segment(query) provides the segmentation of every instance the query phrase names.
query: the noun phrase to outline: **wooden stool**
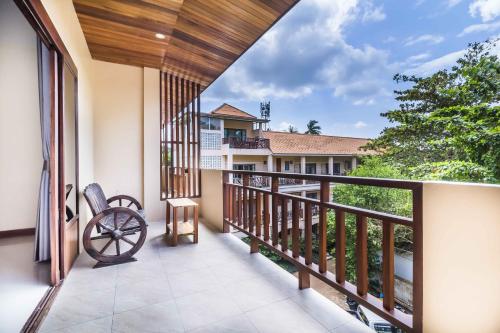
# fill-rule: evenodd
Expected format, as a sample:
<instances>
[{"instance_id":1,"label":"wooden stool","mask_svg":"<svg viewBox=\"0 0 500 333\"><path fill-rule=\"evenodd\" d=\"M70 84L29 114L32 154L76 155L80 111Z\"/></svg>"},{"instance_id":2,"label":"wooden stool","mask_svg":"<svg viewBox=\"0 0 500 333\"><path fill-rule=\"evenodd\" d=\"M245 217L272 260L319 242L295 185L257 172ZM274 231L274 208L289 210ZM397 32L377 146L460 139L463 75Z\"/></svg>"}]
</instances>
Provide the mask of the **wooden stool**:
<instances>
[{"instance_id":1,"label":"wooden stool","mask_svg":"<svg viewBox=\"0 0 500 333\"><path fill-rule=\"evenodd\" d=\"M177 246L178 240L178 235L193 235L193 243L198 243L198 204L190 199L186 198L178 198L176 199L168 199L166 209L166 234L169 235L171 230L169 226L170 222L170 208L171 206L173 211L172 218L173 222L172 231L172 237L171 246ZM178 215L177 208L184 208L184 215L183 222L177 221ZM193 217L192 224L188 221L189 207L193 207Z\"/></svg>"}]
</instances>

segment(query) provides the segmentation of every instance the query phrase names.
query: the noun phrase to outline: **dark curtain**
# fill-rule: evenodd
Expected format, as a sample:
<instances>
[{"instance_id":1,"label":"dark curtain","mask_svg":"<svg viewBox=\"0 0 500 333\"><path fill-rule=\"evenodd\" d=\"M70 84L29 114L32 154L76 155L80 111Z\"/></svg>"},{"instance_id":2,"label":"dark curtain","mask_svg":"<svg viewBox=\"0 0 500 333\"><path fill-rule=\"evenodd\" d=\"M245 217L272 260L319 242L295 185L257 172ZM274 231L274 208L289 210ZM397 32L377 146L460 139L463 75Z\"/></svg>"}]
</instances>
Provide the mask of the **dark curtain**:
<instances>
[{"instance_id":1,"label":"dark curtain","mask_svg":"<svg viewBox=\"0 0 500 333\"><path fill-rule=\"evenodd\" d=\"M34 256L36 261L44 261L50 259L50 187L49 179L50 153L50 119L51 113L50 86L50 51L44 43L38 37L38 71L39 93L40 122L41 126L41 135L43 162L39 192L37 219L36 223L35 252Z\"/></svg>"}]
</instances>

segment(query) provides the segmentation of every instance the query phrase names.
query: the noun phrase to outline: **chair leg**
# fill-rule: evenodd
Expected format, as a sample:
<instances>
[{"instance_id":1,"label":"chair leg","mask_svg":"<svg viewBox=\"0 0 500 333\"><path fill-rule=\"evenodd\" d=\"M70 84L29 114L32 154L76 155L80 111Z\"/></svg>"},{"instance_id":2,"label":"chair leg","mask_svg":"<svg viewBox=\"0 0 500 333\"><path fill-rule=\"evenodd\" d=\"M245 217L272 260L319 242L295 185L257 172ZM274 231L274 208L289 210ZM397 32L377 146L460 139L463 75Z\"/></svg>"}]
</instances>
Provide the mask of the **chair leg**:
<instances>
[{"instance_id":1,"label":"chair leg","mask_svg":"<svg viewBox=\"0 0 500 333\"><path fill-rule=\"evenodd\" d=\"M193 215L193 219L194 235L193 239L194 243L198 243L198 206L194 206Z\"/></svg>"}]
</instances>

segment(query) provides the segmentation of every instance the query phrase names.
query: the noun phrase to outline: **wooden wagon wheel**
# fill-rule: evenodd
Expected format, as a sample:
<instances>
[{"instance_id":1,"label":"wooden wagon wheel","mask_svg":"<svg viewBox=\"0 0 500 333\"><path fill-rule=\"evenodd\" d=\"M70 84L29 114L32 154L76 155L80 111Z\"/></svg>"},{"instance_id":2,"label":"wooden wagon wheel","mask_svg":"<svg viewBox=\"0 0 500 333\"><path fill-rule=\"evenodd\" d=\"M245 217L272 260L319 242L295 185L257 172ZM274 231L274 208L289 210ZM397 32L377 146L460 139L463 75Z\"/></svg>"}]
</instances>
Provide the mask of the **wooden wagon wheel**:
<instances>
[{"instance_id":1,"label":"wooden wagon wheel","mask_svg":"<svg viewBox=\"0 0 500 333\"><path fill-rule=\"evenodd\" d=\"M144 243L147 233L147 225L143 218L136 212L131 209L123 207L113 207L104 210L92 218L85 228L83 236L83 244L85 249L90 256L99 261L105 263L120 263L128 260L141 248ZM110 246L114 243L114 247Z\"/></svg>"}]
</instances>

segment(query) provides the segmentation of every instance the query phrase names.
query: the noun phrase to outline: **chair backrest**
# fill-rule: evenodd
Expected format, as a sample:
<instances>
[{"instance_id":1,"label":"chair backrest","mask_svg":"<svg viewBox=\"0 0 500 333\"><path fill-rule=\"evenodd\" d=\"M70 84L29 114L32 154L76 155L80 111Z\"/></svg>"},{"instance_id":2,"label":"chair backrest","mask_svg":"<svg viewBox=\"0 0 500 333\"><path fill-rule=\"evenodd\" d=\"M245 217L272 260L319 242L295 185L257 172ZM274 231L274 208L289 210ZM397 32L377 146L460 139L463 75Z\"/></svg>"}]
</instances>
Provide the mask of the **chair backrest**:
<instances>
[{"instance_id":1,"label":"chair backrest","mask_svg":"<svg viewBox=\"0 0 500 333\"><path fill-rule=\"evenodd\" d=\"M84 191L84 196L91 209L94 216L100 213L105 209L110 208L110 206L107 202L107 200L102 189L98 183L94 183L87 186Z\"/></svg>"}]
</instances>

